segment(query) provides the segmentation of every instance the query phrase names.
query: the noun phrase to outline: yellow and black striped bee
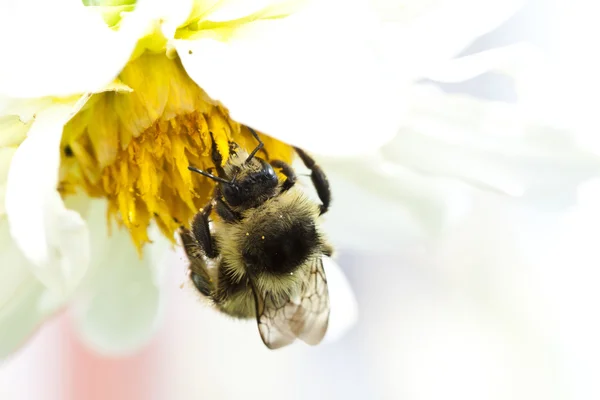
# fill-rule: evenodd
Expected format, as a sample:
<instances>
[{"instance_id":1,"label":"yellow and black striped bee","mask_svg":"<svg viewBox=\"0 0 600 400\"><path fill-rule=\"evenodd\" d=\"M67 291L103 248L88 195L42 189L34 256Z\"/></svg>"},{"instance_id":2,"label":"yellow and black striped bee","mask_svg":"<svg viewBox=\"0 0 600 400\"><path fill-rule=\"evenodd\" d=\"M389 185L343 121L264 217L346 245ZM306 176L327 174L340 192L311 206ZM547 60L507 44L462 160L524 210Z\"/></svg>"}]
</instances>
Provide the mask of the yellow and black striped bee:
<instances>
[{"instance_id":1,"label":"yellow and black striped bee","mask_svg":"<svg viewBox=\"0 0 600 400\"><path fill-rule=\"evenodd\" d=\"M298 178L290 165L278 160L268 162L256 155L264 145L255 131L248 128L259 144L249 153L233 142L229 143L230 155L225 164L213 140L212 155L217 175L189 166L190 170L217 181L213 199L194 217L189 230L182 228L181 233L182 242L190 262L190 278L199 292L211 300L215 307L222 312L236 318L256 318L262 340L268 348L275 349L288 345L298 338L311 345L319 344L327 331L330 308L327 282L322 260L332 255L332 248L327 242L318 224L318 218L328 210L331 198L329 183L323 171L305 151L295 147L296 153L311 172L311 178L321 203L310 200L296 184ZM286 179L280 179L273 169L279 169ZM211 221L210 216L213 209L219 218Z\"/></svg>"}]
</instances>

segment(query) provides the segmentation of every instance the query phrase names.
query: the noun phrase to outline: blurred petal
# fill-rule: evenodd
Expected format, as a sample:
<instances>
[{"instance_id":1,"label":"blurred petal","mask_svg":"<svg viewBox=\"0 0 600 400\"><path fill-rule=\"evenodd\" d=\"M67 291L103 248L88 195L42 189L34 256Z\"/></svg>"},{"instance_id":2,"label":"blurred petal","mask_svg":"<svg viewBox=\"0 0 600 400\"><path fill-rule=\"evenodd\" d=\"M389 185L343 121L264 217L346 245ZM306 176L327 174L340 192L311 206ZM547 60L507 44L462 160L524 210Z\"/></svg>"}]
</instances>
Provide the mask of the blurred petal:
<instances>
[{"instance_id":1,"label":"blurred petal","mask_svg":"<svg viewBox=\"0 0 600 400\"><path fill-rule=\"evenodd\" d=\"M73 289L81 279L88 265L89 257L89 245L87 228L78 213L66 209L56 188L58 183L58 171L60 160L60 142L64 124L78 108L74 105L60 105L45 110L37 115L26 138L16 151L10 165L6 189L6 199L5 203L11 234L19 248L31 262L32 272L46 285L51 289L63 293Z\"/></svg>"},{"instance_id":2,"label":"blurred petal","mask_svg":"<svg viewBox=\"0 0 600 400\"><path fill-rule=\"evenodd\" d=\"M595 173L600 165L600 159L592 154L580 149L569 131L553 128L528 119L514 104L480 100L471 96L446 94L433 86L419 86L414 87L412 107L403 129L398 136L382 150L385 158L395 163L427 174L456 178L473 185L512 196L525 196L529 195L543 197L549 193L557 195L551 198L562 200L561 195L574 194L573 190L565 190L565 184L574 189L575 184ZM552 200L543 199L546 203Z\"/></svg>"},{"instance_id":3,"label":"blurred petal","mask_svg":"<svg viewBox=\"0 0 600 400\"><path fill-rule=\"evenodd\" d=\"M239 27L227 37L227 41L220 41L208 32L190 40L176 40L175 45L187 72L211 97L222 102L229 110L233 119L256 128L283 141L299 146L316 153L337 154L354 154L374 149L392 137L399 123L398 115L402 109L396 94L389 87L385 72L380 66L374 43L378 31L372 13L358 1L343 3L342 7L335 1L322 1L285 18L254 21Z\"/></svg>"},{"instance_id":4,"label":"blurred petal","mask_svg":"<svg viewBox=\"0 0 600 400\"><path fill-rule=\"evenodd\" d=\"M39 111L49 107L54 103L53 99L51 97L47 97L32 99L17 99L4 96L0 94L0 115L3 120L7 118L9 119L8 123L12 125L15 118L27 126L27 129L33 121L34 117ZM3 128L9 128L8 124L3 124Z\"/></svg>"},{"instance_id":5,"label":"blurred petal","mask_svg":"<svg viewBox=\"0 0 600 400\"><path fill-rule=\"evenodd\" d=\"M469 211L471 203L468 193L461 186L442 179L420 175L384 157L381 155L343 160L332 158L320 158L319 162L327 173L332 188L333 204L330 210L324 217L324 226L333 243L337 247L351 249L355 251L395 253L399 246L413 246L415 238L425 235L438 234L457 221Z\"/></svg>"},{"instance_id":6,"label":"blurred petal","mask_svg":"<svg viewBox=\"0 0 600 400\"><path fill-rule=\"evenodd\" d=\"M4 214L4 202L6 182L9 166L16 149L11 147L4 147L0 142L0 257L1 261L0 266L0 275L2 276L0 280L0 310L10 300L19 286L27 279L34 280L30 272L25 266L25 260L23 256L15 245L10 235L8 222ZM0 127L4 125L0 121Z\"/></svg>"},{"instance_id":7,"label":"blurred petal","mask_svg":"<svg viewBox=\"0 0 600 400\"><path fill-rule=\"evenodd\" d=\"M136 20L143 21L160 21L161 31L166 38L172 38L177 28L187 20L195 4L200 3L204 4L204 1L188 0L174 0L167 2L160 0L143 0L137 2L135 13L136 13ZM134 21L130 23L134 26Z\"/></svg>"},{"instance_id":8,"label":"blurred petal","mask_svg":"<svg viewBox=\"0 0 600 400\"><path fill-rule=\"evenodd\" d=\"M91 204L87 218L88 225L93 228L91 234L93 243L91 268L80 288L80 294L74 303L72 309L75 325L85 343L98 352L109 355L123 355L131 353L149 342L158 327L161 316L163 297L158 279L162 275L157 270L161 260L159 249L166 251L167 245L163 237L155 235L154 242L145 247L143 260L138 254L127 232L114 226L110 235L107 230L106 205L104 201L95 200Z\"/></svg>"},{"instance_id":9,"label":"blurred petal","mask_svg":"<svg viewBox=\"0 0 600 400\"><path fill-rule=\"evenodd\" d=\"M5 358L22 344L47 317L58 309L64 303L62 298L53 297L50 293L46 292L44 287L32 274L28 262L20 252L10 236L7 222L5 218L0 217L0 328L0 359Z\"/></svg>"},{"instance_id":10,"label":"blurred petal","mask_svg":"<svg viewBox=\"0 0 600 400\"><path fill-rule=\"evenodd\" d=\"M476 188L522 199L543 208L555 210L574 204L577 184L598 172L600 158L581 150L569 131L549 127L530 120L513 104L485 101L468 96L447 94L432 86L419 85L411 92L412 106L405 121L405 125L398 135L375 155L342 159L321 157L319 161L327 173L331 183L333 195L333 205L325 218L325 225L335 245L365 251L394 252L398 246L414 246L413 241L422 234L440 234L470 212L472 206L471 189Z\"/></svg>"},{"instance_id":11,"label":"blurred petal","mask_svg":"<svg viewBox=\"0 0 600 400\"><path fill-rule=\"evenodd\" d=\"M29 128L28 124L24 123L15 115L0 117L0 148L12 147L14 148L20 144L25 139L27 131ZM7 171L9 170L0 168L0 171ZM3 179L6 179L5 175Z\"/></svg>"},{"instance_id":12,"label":"blurred petal","mask_svg":"<svg viewBox=\"0 0 600 400\"><path fill-rule=\"evenodd\" d=\"M210 0L214 4L210 8L207 1L203 1L197 2L197 8L203 11L202 20L206 21L219 22L232 21L244 18L257 13L263 18L267 15L286 15L308 0L228 0L224 1Z\"/></svg>"},{"instance_id":13,"label":"blurred petal","mask_svg":"<svg viewBox=\"0 0 600 400\"><path fill-rule=\"evenodd\" d=\"M0 324L3 328L0 332L0 359L5 358L20 347L51 314L59 309L60 303L47 300L46 296L54 296L45 291L44 286L31 274L28 279L18 287L18 289L9 302L4 305L0 309Z\"/></svg>"},{"instance_id":14,"label":"blurred petal","mask_svg":"<svg viewBox=\"0 0 600 400\"><path fill-rule=\"evenodd\" d=\"M382 48L387 59L393 66L397 74L397 78L405 82L427 76L432 71L437 70L440 62L444 62L454 57L478 37L496 28L524 5L524 0L499 1L495 0L462 0L456 1L444 0L421 2L416 1L412 3L375 0L374 3L383 21L385 21Z\"/></svg>"},{"instance_id":15,"label":"blurred petal","mask_svg":"<svg viewBox=\"0 0 600 400\"><path fill-rule=\"evenodd\" d=\"M323 261L329 290L331 310L328 328L324 341L332 342L340 338L358 322L358 304L348 280L338 265L330 258L324 256Z\"/></svg>"},{"instance_id":16,"label":"blurred petal","mask_svg":"<svg viewBox=\"0 0 600 400\"><path fill-rule=\"evenodd\" d=\"M465 81L487 72L494 71L503 72L509 75L513 75L525 65L537 57L538 49L529 43L523 42L520 43L503 46L453 59L447 62L440 64L436 70L430 72L426 78L439 82L453 83Z\"/></svg>"},{"instance_id":17,"label":"blurred petal","mask_svg":"<svg viewBox=\"0 0 600 400\"><path fill-rule=\"evenodd\" d=\"M6 180L9 167L11 159L17 149L11 148L4 148L0 147L0 218L4 218L5 214L5 204Z\"/></svg>"},{"instance_id":18,"label":"blurred petal","mask_svg":"<svg viewBox=\"0 0 600 400\"><path fill-rule=\"evenodd\" d=\"M0 279L0 308L2 308L8 303L20 286L26 282L35 280L26 266L26 260L15 245L10 236L6 218L0 218L0 253L1 257L0 272L2 279Z\"/></svg>"},{"instance_id":19,"label":"blurred petal","mask_svg":"<svg viewBox=\"0 0 600 400\"><path fill-rule=\"evenodd\" d=\"M90 7L85 7L82 2L75 2L66 0L54 1L13 1L0 5L0 37L5 38L3 42L3 52L5 56L0 66L0 94L16 97L28 97L61 96L97 90L112 81L127 61L139 39L150 25L147 13L132 13L124 17L118 32L110 29L99 14Z\"/></svg>"}]
</instances>

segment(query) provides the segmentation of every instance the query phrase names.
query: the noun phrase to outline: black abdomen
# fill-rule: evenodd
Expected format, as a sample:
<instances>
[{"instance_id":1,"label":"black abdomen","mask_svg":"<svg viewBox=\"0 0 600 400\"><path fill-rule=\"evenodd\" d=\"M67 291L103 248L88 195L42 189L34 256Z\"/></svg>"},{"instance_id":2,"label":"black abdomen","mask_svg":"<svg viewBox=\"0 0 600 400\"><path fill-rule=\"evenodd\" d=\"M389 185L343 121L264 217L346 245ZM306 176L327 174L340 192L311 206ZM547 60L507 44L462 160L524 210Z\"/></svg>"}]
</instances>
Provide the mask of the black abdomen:
<instances>
[{"instance_id":1,"label":"black abdomen","mask_svg":"<svg viewBox=\"0 0 600 400\"><path fill-rule=\"evenodd\" d=\"M265 272L276 274L289 274L306 261L319 245L319 237L313 220L309 218L299 218L293 221L274 220L272 224L265 229L264 234L254 235L246 242L242 254L246 266L250 271Z\"/></svg>"}]
</instances>

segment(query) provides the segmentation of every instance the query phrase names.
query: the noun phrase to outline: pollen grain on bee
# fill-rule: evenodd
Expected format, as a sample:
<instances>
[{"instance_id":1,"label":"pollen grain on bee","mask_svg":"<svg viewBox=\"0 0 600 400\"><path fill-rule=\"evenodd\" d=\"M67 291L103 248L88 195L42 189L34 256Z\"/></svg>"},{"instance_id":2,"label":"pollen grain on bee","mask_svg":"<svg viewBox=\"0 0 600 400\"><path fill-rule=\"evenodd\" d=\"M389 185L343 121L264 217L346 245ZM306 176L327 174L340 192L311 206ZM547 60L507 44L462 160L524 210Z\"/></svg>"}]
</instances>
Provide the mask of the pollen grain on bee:
<instances>
[{"instance_id":1,"label":"pollen grain on bee","mask_svg":"<svg viewBox=\"0 0 600 400\"><path fill-rule=\"evenodd\" d=\"M265 236L261 236L261 239L264 240L265 238Z\"/></svg>"},{"instance_id":2,"label":"pollen grain on bee","mask_svg":"<svg viewBox=\"0 0 600 400\"><path fill-rule=\"evenodd\" d=\"M246 232L246 236L249 236L249 234L250 233Z\"/></svg>"}]
</instances>

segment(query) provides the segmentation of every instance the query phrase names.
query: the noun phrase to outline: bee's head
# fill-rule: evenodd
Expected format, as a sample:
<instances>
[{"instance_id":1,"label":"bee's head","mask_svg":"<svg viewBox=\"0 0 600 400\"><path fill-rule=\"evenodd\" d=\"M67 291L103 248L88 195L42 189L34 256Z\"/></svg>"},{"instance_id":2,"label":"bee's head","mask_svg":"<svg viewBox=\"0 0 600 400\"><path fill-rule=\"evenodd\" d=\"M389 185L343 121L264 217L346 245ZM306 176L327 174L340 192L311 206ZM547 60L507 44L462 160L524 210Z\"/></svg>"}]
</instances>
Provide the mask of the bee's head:
<instances>
[{"instance_id":1,"label":"bee's head","mask_svg":"<svg viewBox=\"0 0 600 400\"><path fill-rule=\"evenodd\" d=\"M255 157L240 164L234 163L230 166L232 179L229 183L220 183L221 191L226 201L230 206L235 207L248 208L255 207L274 195L278 182L278 178L272 166L265 160Z\"/></svg>"},{"instance_id":2,"label":"bee's head","mask_svg":"<svg viewBox=\"0 0 600 400\"><path fill-rule=\"evenodd\" d=\"M276 275L283 275L292 273L310 258L320 246L321 241L314 220L309 218L291 218L284 220L272 214L270 218L264 220L264 229L260 229L249 236L242 250L242 258L249 273L266 273Z\"/></svg>"},{"instance_id":3,"label":"bee's head","mask_svg":"<svg viewBox=\"0 0 600 400\"><path fill-rule=\"evenodd\" d=\"M192 166L188 166L188 169L207 177L217 182L219 191L223 196L228 204L239 209L247 209L255 207L259 205L276 194L276 190L279 180L272 166L267 162L259 157L249 156L243 150L238 153L233 154L225 167L225 174L231 179L226 179L219 176L215 176L208 172L204 171Z\"/></svg>"}]
</instances>

